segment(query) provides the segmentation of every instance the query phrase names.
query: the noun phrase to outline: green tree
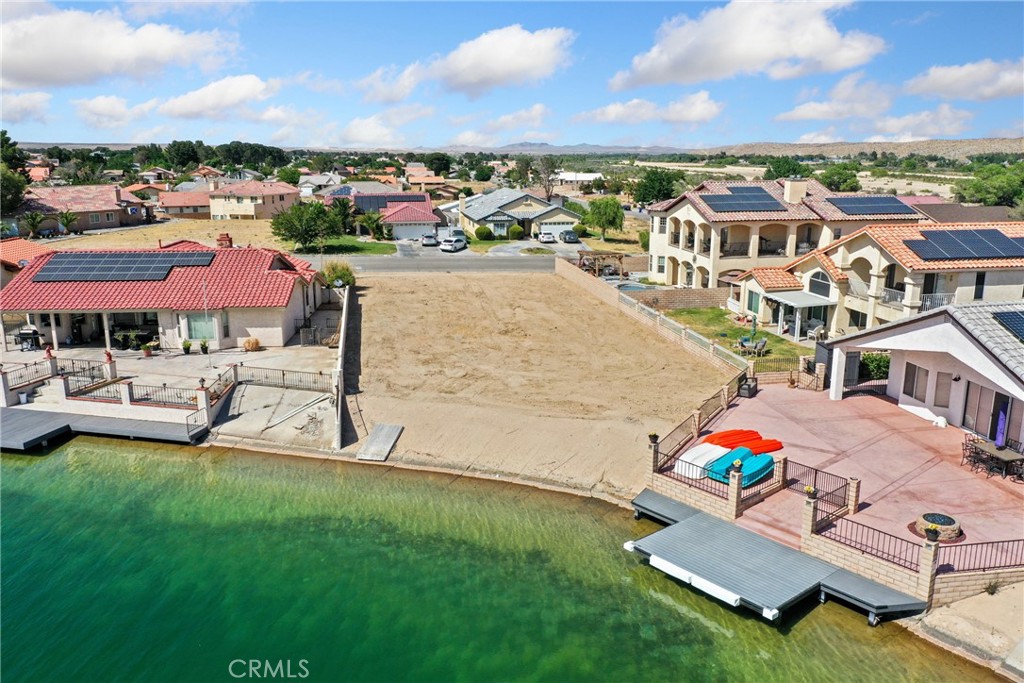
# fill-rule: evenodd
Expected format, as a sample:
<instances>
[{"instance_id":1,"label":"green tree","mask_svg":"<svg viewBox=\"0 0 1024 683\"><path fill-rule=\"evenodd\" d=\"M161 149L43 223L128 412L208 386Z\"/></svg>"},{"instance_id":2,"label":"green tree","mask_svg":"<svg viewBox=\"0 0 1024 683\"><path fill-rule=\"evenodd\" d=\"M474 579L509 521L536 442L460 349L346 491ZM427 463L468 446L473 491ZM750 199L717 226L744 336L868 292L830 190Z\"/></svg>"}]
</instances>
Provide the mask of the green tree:
<instances>
[{"instance_id":1,"label":"green tree","mask_svg":"<svg viewBox=\"0 0 1024 683\"><path fill-rule=\"evenodd\" d=\"M355 234L356 219L354 213L354 208L350 199L342 197L343 198L336 198L331 205L331 210L337 215L339 222L339 228L342 234Z\"/></svg>"},{"instance_id":2,"label":"green tree","mask_svg":"<svg viewBox=\"0 0 1024 683\"><path fill-rule=\"evenodd\" d=\"M75 225L78 220L78 215L74 212L66 209L57 213L53 217L59 225L63 226L67 232L75 232Z\"/></svg>"},{"instance_id":3,"label":"green tree","mask_svg":"<svg viewBox=\"0 0 1024 683\"><path fill-rule=\"evenodd\" d=\"M25 165L28 157L26 153L18 147L18 143L13 141L9 136L6 130L0 130L0 163L3 163L11 172L24 173Z\"/></svg>"},{"instance_id":4,"label":"green tree","mask_svg":"<svg viewBox=\"0 0 1024 683\"><path fill-rule=\"evenodd\" d=\"M597 193L601 193L607 189L607 184L603 177L601 178L597 178L590 184L593 191Z\"/></svg>"},{"instance_id":5,"label":"green tree","mask_svg":"<svg viewBox=\"0 0 1024 683\"><path fill-rule=\"evenodd\" d=\"M675 196L674 185L676 174L665 169L649 168L641 179L636 185L633 194L634 200L639 203L647 204L669 199Z\"/></svg>"},{"instance_id":6,"label":"green tree","mask_svg":"<svg viewBox=\"0 0 1024 683\"><path fill-rule=\"evenodd\" d=\"M317 202L295 204L288 209L277 214L272 218L271 225L272 234L279 239L296 243L308 249L319 243L322 249L323 240L340 235L340 222L336 213L330 211L322 204Z\"/></svg>"},{"instance_id":7,"label":"green tree","mask_svg":"<svg viewBox=\"0 0 1024 683\"><path fill-rule=\"evenodd\" d=\"M537 175L544 192L544 199L550 202L556 180L559 158L549 155L541 157L538 163Z\"/></svg>"},{"instance_id":8,"label":"green tree","mask_svg":"<svg viewBox=\"0 0 1024 683\"><path fill-rule=\"evenodd\" d=\"M600 230L602 242L606 239L606 234L608 230L622 231L624 223L624 212L620 203L615 197L603 197L590 202L590 208L586 218L586 224Z\"/></svg>"},{"instance_id":9,"label":"green tree","mask_svg":"<svg viewBox=\"0 0 1024 683\"><path fill-rule=\"evenodd\" d=\"M812 173L812 169L808 166L800 163L790 157L775 157L768 161L767 168L763 178L767 180L792 177L792 176L809 177Z\"/></svg>"},{"instance_id":10,"label":"green tree","mask_svg":"<svg viewBox=\"0 0 1024 683\"><path fill-rule=\"evenodd\" d=\"M322 173L330 171L334 165L334 158L323 154L318 154L309 160L308 167L317 173Z\"/></svg>"},{"instance_id":11,"label":"green tree","mask_svg":"<svg viewBox=\"0 0 1024 683\"><path fill-rule=\"evenodd\" d=\"M533 169L533 159L525 154L516 158L515 165L516 176L520 184L525 185L530 182L530 176Z\"/></svg>"},{"instance_id":12,"label":"green tree","mask_svg":"<svg viewBox=\"0 0 1024 683\"><path fill-rule=\"evenodd\" d=\"M323 268L320 273L328 283L333 284L340 281L342 286L349 286L354 285L356 280L355 275L350 264L345 261L331 260L323 264Z\"/></svg>"},{"instance_id":13,"label":"green tree","mask_svg":"<svg viewBox=\"0 0 1024 683\"><path fill-rule=\"evenodd\" d=\"M494 170L491 166L484 164L476 167L473 173L475 180L482 182L490 181L493 176Z\"/></svg>"},{"instance_id":14,"label":"green tree","mask_svg":"<svg viewBox=\"0 0 1024 683\"><path fill-rule=\"evenodd\" d=\"M33 211L23 215L20 220L20 224L24 226L28 231L30 238L36 238L41 225L47 218L41 212Z\"/></svg>"},{"instance_id":15,"label":"green tree","mask_svg":"<svg viewBox=\"0 0 1024 683\"><path fill-rule=\"evenodd\" d=\"M1024 199L1017 199L1014 206L1008 213L1008 217L1012 220L1017 221L1024 221Z\"/></svg>"},{"instance_id":16,"label":"green tree","mask_svg":"<svg viewBox=\"0 0 1024 683\"><path fill-rule=\"evenodd\" d=\"M21 174L10 169L6 163L0 163L0 215L9 216L22 204L27 184L26 178Z\"/></svg>"},{"instance_id":17,"label":"green tree","mask_svg":"<svg viewBox=\"0 0 1024 683\"><path fill-rule=\"evenodd\" d=\"M371 211L360 216L357 220L360 225L376 240L380 240L384 239L384 233L383 224L380 213L375 211Z\"/></svg>"},{"instance_id":18,"label":"green tree","mask_svg":"<svg viewBox=\"0 0 1024 683\"><path fill-rule=\"evenodd\" d=\"M299 170L293 167L285 167L278 170L277 177L279 181L293 185L297 185L301 176Z\"/></svg>"},{"instance_id":19,"label":"green tree","mask_svg":"<svg viewBox=\"0 0 1024 683\"><path fill-rule=\"evenodd\" d=\"M444 153L432 153L425 156L422 161L436 176L446 177L451 170L452 160L450 156Z\"/></svg>"},{"instance_id":20,"label":"green tree","mask_svg":"<svg viewBox=\"0 0 1024 683\"><path fill-rule=\"evenodd\" d=\"M463 196L468 197L472 197L475 193L471 187L466 186L461 188L460 192Z\"/></svg>"},{"instance_id":21,"label":"green tree","mask_svg":"<svg viewBox=\"0 0 1024 683\"><path fill-rule=\"evenodd\" d=\"M174 168L181 169L191 164L198 164L200 159L194 142L186 140L182 141L175 140L167 145L164 152L169 162Z\"/></svg>"},{"instance_id":22,"label":"green tree","mask_svg":"<svg viewBox=\"0 0 1024 683\"><path fill-rule=\"evenodd\" d=\"M1024 199L1024 162L1018 162L1009 167L993 164L976 169L974 178L957 182L954 187L955 198L961 202L976 203L988 206L1014 206L1017 201Z\"/></svg>"},{"instance_id":23,"label":"green tree","mask_svg":"<svg viewBox=\"0 0 1024 683\"><path fill-rule=\"evenodd\" d=\"M567 199L563 204L563 208L580 216L581 220L587 215L588 211L584 206L576 202Z\"/></svg>"},{"instance_id":24,"label":"green tree","mask_svg":"<svg viewBox=\"0 0 1024 683\"><path fill-rule=\"evenodd\" d=\"M829 189L836 192L855 192L861 190L861 185L857 177L857 172L858 164L837 164L828 167L818 176L818 180Z\"/></svg>"}]
</instances>

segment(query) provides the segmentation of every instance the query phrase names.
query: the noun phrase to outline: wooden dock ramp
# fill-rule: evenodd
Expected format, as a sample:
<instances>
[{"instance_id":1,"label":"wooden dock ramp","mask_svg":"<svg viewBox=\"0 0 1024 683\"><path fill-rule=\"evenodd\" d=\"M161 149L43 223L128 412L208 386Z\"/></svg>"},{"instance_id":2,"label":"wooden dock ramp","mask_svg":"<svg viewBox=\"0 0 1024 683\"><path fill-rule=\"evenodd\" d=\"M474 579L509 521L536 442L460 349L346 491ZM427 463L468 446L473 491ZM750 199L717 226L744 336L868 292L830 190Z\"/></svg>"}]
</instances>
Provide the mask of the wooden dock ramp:
<instances>
[{"instance_id":1,"label":"wooden dock ramp","mask_svg":"<svg viewBox=\"0 0 1024 683\"><path fill-rule=\"evenodd\" d=\"M380 461L386 461L404 429L402 425L377 424L370 433L366 441L357 454L357 460Z\"/></svg>"}]
</instances>

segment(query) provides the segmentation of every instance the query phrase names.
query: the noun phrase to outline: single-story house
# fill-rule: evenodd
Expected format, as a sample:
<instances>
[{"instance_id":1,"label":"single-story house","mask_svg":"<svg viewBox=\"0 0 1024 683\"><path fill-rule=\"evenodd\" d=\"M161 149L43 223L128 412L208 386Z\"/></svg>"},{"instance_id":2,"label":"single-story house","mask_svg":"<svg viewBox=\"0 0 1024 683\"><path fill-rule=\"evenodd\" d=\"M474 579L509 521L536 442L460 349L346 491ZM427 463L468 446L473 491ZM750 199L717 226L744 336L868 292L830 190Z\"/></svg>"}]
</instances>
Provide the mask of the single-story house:
<instances>
[{"instance_id":1,"label":"single-story house","mask_svg":"<svg viewBox=\"0 0 1024 683\"><path fill-rule=\"evenodd\" d=\"M57 223L53 216L59 212L72 211L79 217L72 228L77 231L92 229L137 225L152 222L151 208L145 206L144 202L130 193L115 185L76 185L61 187L30 187L26 190L25 199L18 211L19 215L35 211L47 216L48 220L40 226L44 229L56 227Z\"/></svg>"},{"instance_id":2,"label":"single-story house","mask_svg":"<svg viewBox=\"0 0 1024 683\"><path fill-rule=\"evenodd\" d=\"M158 181L165 181L172 180L176 177L173 171L159 167L153 167L141 172L137 174L141 180L146 183L155 183Z\"/></svg>"},{"instance_id":3,"label":"single-story house","mask_svg":"<svg viewBox=\"0 0 1024 683\"><path fill-rule=\"evenodd\" d=\"M233 248L229 235L215 247L184 240L155 249L52 252L34 259L3 290L2 312L28 314L31 323L56 350L65 342L103 344L109 349L122 333L135 332L140 339L159 339L162 348L182 348L182 342L207 340L211 349L239 348L247 338L256 337L263 346L282 346L296 333L298 323L313 313L321 303L326 283L310 264L280 251L263 248Z\"/></svg>"},{"instance_id":4,"label":"single-story house","mask_svg":"<svg viewBox=\"0 0 1024 683\"><path fill-rule=\"evenodd\" d=\"M209 219L211 215L210 210L210 191L179 192L175 191L161 192L159 196L159 208L170 217L175 217L199 219Z\"/></svg>"},{"instance_id":5,"label":"single-story house","mask_svg":"<svg viewBox=\"0 0 1024 683\"><path fill-rule=\"evenodd\" d=\"M122 191L136 196L143 195L150 201L156 201L161 192L167 191L171 189L170 183L159 184L145 183L136 183L122 188Z\"/></svg>"},{"instance_id":6,"label":"single-story house","mask_svg":"<svg viewBox=\"0 0 1024 683\"><path fill-rule=\"evenodd\" d=\"M461 198L457 206L458 218L457 225L471 235L479 227L488 226L496 236L506 236L512 226L517 224L524 228L524 235L536 235L544 231L556 235L577 225L580 219L578 214L523 191L510 188L502 188L489 193ZM455 205L444 205L442 209L455 210Z\"/></svg>"},{"instance_id":7,"label":"single-story house","mask_svg":"<svg viewBox=\"0 0 1024 683\"><path fill-rule=\"evenodd\" d=\"M51 249L38 243L15 237L0 240L0 285L0 290L12 280L14 276L30 264L34 258L50 253Z\"/></svg>"},{"instance_id":8,"label":"single-story house","mask_svg":"<svg viewBox=\"0 0 1024 683\"><path fill-rule=\"evenodd\" d=\"M389 203L387 207L381 211L381 218L383 223L391 227L393 238L397 240L404 239L416 239L425 234L435 234L437 225L442 221L431 211L429 202L421 203Z\"/></svg>"},{"instance_id":9,"label":"single-story house","mask_svg":"<svg viewBox=\"0 0 1024 683\"><path fill-rule=\"evenodd\" d=\"M841 400L848 391L856 390L861 355L870 352L887 352L891 355L885 393L903 408L928 420L945 422L995 441L1002 437L1024 442L1024 303L1018 302L991 302L945 306L834 340L831 344L830 399Z\"/></svg>"},{"instance_id":10,"label":"single-story house","mask_svg":"<svg viewBox=\"0 0 1024 683\"><path fill-rule=\"evenodd\" d=\"M191 172L192 177L206 179L219 178L225 175L224 173L214 168L207 165L200 165L198 168Z\"/></svg>"}]
</instances>

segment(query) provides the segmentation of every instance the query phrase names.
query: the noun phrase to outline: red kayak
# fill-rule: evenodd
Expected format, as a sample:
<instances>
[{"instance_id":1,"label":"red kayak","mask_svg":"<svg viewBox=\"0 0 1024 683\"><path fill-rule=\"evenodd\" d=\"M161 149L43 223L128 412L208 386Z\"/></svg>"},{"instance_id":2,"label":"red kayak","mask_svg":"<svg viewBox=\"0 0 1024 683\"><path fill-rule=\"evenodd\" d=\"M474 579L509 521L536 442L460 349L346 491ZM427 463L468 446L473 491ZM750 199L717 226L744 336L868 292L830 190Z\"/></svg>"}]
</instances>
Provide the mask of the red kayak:
<instances>
[{"instance_id":1,"label":"red kayak","mask_svg":"<svg viewBox=\"0 0 1024 683\"><path fill-rule=\"evenodd\" d=\"M771 453L782 449L783 445L780 441L773 439L757 439L759 440L745 442L742 445L748 448L756 455Z\"/></svg>"},{"instance_id":2,"label":"red kayak","mask_svg":"<svg viewBox=\"0 0 1024 683\"><path fill-rule=\"evenodd\" d=\"M713 433L702 439L702 442L725 446L727 442L734 441L738 439L760 439L761 435L754 430L744 429L746 430L737 429Z\"/></svg>"}]
</instances>

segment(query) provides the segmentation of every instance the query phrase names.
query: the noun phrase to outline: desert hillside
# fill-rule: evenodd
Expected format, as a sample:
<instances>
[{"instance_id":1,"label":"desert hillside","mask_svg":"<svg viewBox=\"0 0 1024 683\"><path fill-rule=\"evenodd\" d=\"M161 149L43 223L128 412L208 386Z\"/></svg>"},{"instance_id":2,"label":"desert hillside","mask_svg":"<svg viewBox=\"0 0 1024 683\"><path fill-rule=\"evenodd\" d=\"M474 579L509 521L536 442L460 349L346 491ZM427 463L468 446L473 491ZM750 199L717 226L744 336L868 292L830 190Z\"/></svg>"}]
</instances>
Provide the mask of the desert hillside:
<instances>
[{"instance_id":1,"label":"desert hillside","mask_svg":"<svg viewBox=\"0 0 1024 683\"><path fill-rule=\"evenodd\" d=\"M847 142L798 144L794 143L747 143L696 150L695 153L723 153L734 156L751 155L793 156L804 155L851 156L864 152L891 153L902 157L913 153L923 155L936 155L952 159L966 159L972 155L988 153L1024 153L1024 138L982 138L955 140L936 139L911 142Z\"/></svg>"}]
</instances>

